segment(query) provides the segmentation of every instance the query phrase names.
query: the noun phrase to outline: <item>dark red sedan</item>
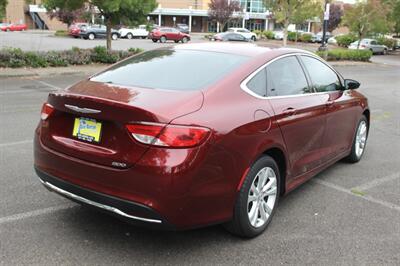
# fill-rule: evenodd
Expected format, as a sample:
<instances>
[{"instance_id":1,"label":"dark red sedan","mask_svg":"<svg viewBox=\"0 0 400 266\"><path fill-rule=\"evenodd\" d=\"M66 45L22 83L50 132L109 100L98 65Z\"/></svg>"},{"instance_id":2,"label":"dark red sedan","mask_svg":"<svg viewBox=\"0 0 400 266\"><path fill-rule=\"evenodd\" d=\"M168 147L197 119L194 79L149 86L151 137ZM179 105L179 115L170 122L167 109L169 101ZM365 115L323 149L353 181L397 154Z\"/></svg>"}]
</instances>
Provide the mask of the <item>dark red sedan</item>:
<instances>
[{"instance_id":1,"label":"dark red sedan","mask_svg":"<svg viewBox=\"0 0 400 266\"><path fill-rule=\"evenodd\" d=\"M34 165L41 182L49 189L75 201L99 208L131 222L172 229L185 229L224 222L227 229L240 236L253 237L263 232L271 220L280 197L336 162L344 158L353 163L361 159L365 150L369 127L370 115L367 99L356 90L361 84L353 80L346 79L320 58L306 51L291 49L270 49L246 44L205 43L179 46L145 52L118 63L104 71L67 89L50 94L42 109L41 120L35 132L34 151Z\"/></svg>"},{"instance_id":2,"label":"dark red sedan","mask_svg":"<svg viewBox=\"0 0 400 266\"><path fill-rule=\"evenodd\" d=\"M186 43L191 40L190 39L190 35L182 32L177 29L173 28L165 27L160 27L162 28L157 28L152 30L149 34L148 38L152 40L154 42L160 41L161 43L165 43L166 41L171 40L177 43L179 42Z\"/></svg>"}]
</instances>

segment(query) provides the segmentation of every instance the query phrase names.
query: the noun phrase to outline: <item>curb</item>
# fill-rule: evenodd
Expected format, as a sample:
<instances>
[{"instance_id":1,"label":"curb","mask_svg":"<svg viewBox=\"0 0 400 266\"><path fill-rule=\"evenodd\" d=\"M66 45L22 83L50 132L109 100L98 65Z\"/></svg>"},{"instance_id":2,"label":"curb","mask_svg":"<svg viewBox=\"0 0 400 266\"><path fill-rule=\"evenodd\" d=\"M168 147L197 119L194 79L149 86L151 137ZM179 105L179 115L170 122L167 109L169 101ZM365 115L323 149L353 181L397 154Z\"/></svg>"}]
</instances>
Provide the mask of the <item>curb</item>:
<instances>
[{"instance_id":1,"label":"curb","mask_svg":"<svg viewBox=\"0 0 400 266\"><path fill-rule=\"evenodd\" d=\"M91 75L104 69L109 65L90 65L88 66L78 66L60 67L38 68L25 68L21 69L15 68L17 69L9 68L0 68L0 78L8 78L31 77L38 77L56 75L69 75L80 74Z\"/></svg>"}]
</instances>

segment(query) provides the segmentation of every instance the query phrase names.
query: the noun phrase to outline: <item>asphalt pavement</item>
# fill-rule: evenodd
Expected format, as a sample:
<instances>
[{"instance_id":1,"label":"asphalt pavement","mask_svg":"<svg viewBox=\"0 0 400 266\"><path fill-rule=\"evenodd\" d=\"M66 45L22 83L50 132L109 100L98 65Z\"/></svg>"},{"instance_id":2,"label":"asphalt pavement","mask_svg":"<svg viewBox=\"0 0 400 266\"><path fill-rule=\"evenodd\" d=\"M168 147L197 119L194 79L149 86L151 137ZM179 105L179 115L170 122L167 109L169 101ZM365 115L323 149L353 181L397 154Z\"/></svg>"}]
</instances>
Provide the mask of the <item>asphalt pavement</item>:
<instances>
[{"instance_id":1,"label":"asphalt pavement","mask_svg":"<svg viewBox=\"0 0 400 266\"><path fill-rule=\"evenodd\" d=\"M109 216L78 205L46 190L39 182L33 170L32 145L33 132L39 120L40 109L49 92L58 88L63 88L84 78L82 74L66 75L54 75L46 77L6 78L0 79L0 265L78 265L145 265L149 264L190 265L238 264L247 265L400 265L400 66L390 65L370 64L355 66L344 66L336 68L346 77L358 80L363 84L360 90L368 96L372 112L371 130L364 158L358 164L337 163L282 199L272 222L264 234L252 240L245 240L234 237L218 226L182 232L154 231L129 225Z\"/></svg>"}]
</instances>

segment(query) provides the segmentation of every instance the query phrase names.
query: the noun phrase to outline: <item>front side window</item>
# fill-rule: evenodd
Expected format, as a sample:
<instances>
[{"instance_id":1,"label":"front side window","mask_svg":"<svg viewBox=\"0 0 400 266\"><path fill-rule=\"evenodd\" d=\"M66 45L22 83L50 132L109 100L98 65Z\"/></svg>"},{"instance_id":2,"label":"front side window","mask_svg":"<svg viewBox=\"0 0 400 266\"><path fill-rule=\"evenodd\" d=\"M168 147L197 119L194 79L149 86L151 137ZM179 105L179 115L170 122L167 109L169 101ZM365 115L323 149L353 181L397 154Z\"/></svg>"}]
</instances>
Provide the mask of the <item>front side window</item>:
<instances>
[{"instance_id":1,"label":"front side window","mask_svg":"<svg viewBox=\"0 0 400 266\"><path fill-rule=\"evenodd\" d=\"M309 74L314 87L317 92L321 92L334 91L341 89L341 84L337 75L331 68L317 59L307 56L301 56L302 60L305 66L305 67Z\"/></svg>"},{"instance_id":2,"label":"front side window","mask_svg":"<svg viewBox=\"0 0 400 266\"><path fill-rule=\"evenodd\" d=\"M275 61L268 65L267 69L268 71L268 75L271 79L269 83L271 96L278 96L297 95L306 93L310 92L308 84L304 73L302 69L300 64L295 56L289 56Z\"/></svg>"}]
</instances>

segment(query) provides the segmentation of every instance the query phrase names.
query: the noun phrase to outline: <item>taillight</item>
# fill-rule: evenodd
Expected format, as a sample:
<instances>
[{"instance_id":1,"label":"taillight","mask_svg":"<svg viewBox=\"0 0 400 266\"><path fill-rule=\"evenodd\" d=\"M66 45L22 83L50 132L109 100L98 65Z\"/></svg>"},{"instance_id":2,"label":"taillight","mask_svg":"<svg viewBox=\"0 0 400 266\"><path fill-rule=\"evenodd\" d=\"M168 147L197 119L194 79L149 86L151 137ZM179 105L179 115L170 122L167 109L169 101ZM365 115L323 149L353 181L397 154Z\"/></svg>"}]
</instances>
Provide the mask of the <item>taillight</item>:
<instances>
[{"instance_id":1,"label":"taillight","mask_svg":"<svg viewBox=\"0 0 400 266\"><path fill-rule=\"evenodd\" d=\"M41 114L41 118L42 120L46 120L52 113L54 111L54 107L47 103L44 103L42 107Z\"/></svg>"},{"instance_id":2,"label":"taillight","mask_svg":"<svg viewBox=\"0 0 400 266\"><path fill-rule=\"evenodd\" d=\"M366 45L361 45L362 48L366 48Z\"/></svg>"},{"instance_id":3,"label":"taillight","mask_svg":"<svg viewBox=\"0 0 400 266\"><path fill-rule=\"evenodd\" d=\"M144 144L164 147L177 148L184 148L193 147L199 145L205 141L209 134L210 130L206 128L176 125L154 124L129 124L126 126L128 130L137 141Z\"/></svg>"}]
</instances>

